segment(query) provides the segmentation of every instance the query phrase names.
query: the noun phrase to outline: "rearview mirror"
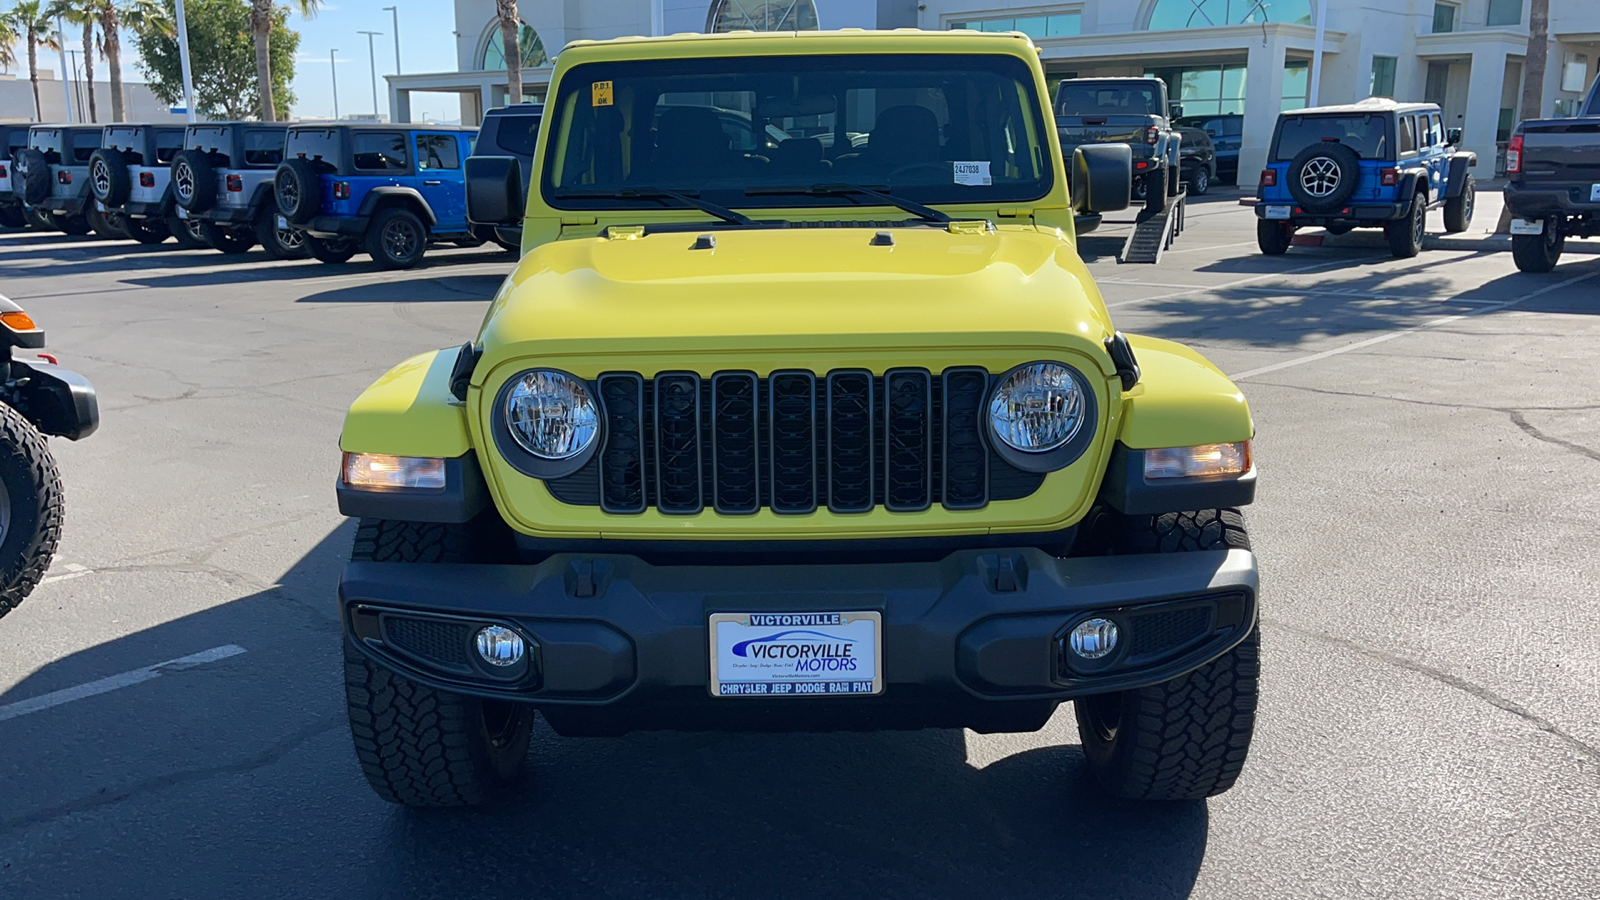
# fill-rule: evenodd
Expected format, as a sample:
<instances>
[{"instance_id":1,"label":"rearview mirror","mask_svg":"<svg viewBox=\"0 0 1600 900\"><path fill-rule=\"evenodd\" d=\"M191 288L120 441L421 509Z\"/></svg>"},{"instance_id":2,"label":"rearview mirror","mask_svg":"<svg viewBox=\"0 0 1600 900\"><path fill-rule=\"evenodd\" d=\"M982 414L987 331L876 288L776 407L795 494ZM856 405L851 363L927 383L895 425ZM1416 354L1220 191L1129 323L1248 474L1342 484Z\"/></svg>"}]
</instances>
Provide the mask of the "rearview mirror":
<instances>
[{"instance_id":1,"label":"rearview mirror","mask_svg":"<svg viewBox=\"0 0 1600 900\"><path fill-rule=\"evenodd\" d=\"M1131 147L1127 144L1098 144L1078 147L1074 152L1071 165L1071 200L1074 211L1083 214L1113 212L1127 209L1131 204L1132 164Z\"/></svg>"},{"instance_id":2,"label":"rearview mirror","mask_svg":"<svg viewBox=\"0 0 1600 900\"><path fill-rule=\"evenodd\" d=\"M1463 137L1463 130L1458 127L1454 127L1447 130L1446 143L1453 145L1459 145Z\"/></svg>"},{"instance_id":3,"label":"rearview mirror","mask_svg":"<svg viewBox=\"0 0 1600 900\"><path fill-rule=\"evenodd\" d=\"M518 226L524 215L526 200L520 162L514 157L486 157L468 157L465 166L467 218L472 224Z\"/></svg>"},{"instance_id":4,"label":"rearview mirror","mask_svg":"<svg viewBox=\"0 0 1600 900\"><path fill-rule=\"evenodd\" d=\"M768 118L796 118L827 115L836 112L837 102L833 96L822 94L812 95L763 97L760 102L759 111L762 116Z\"/></svg>"}]
</instances>

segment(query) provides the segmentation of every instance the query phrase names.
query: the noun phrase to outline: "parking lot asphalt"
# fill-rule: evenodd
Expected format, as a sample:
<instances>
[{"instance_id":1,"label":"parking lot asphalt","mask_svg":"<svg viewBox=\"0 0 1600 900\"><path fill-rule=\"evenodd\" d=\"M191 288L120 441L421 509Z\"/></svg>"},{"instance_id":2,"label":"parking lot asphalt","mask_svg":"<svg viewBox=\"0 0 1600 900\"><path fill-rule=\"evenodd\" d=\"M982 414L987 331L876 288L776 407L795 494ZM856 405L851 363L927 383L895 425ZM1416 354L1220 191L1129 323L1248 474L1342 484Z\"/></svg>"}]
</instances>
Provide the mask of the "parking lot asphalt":
<instances>
[{"instance_id":1,"label":"parking lot asphalt","mask_svg":"<svg viewBox=\"0 0 1600 900\"><path fill-rule=\"evenodd\" d=\"M1263 571L1263 703L1248 767L1234 791L1205 803L1149 805L1104 799L1088 782L1067 706L1040 733L985 736L953 731L816 735L639 734L619 739L565 739L538 727L526 786L486 810L419 814L387 806L369 792L354 763L342 703L334 586L353 531L334 509L338 433L346 405L383 370L411 354L465 341L512 262L503 254L452 249L410 273L287 263L26 233L0 235L0 286L48 330L50 349L99 388L105 424L82 444L55 443L69 503L62 547L46 583L0 626L0 897L663 897L1592 898L1600 895L1600 527L1600 256L1572 254L1549 275L1518 274L1507 253L1467 247L1398 262L1374 247L1298 247L1275 259L1256 252L1252 213L1222 192L1193 205L1187 231L1158 267L1117 264L1123 222L1083 239L1081 248L1121 329L1193 343L1239 381L1255 410L1261 496L1246 513Z\"/></svg>"}]
</instances>

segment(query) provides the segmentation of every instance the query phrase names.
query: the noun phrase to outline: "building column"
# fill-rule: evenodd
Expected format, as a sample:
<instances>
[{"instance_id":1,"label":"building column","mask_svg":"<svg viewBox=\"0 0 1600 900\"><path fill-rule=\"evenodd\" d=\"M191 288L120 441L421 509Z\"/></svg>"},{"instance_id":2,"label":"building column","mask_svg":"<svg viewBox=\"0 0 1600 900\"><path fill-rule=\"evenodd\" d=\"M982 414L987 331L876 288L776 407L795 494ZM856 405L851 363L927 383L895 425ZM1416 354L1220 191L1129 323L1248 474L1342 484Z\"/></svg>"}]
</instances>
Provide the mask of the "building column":
<instances>
[{"instance_id":1,"label":"building column","mask_svg":"<svg viewBox=\"0 0 1600 900\"><path fill-rule=\"evenodd\" d=\"M391 122L396 123L409 123L413 121L412 116L410 90L396 88L391 84L389 102L391 113Z\"/></svg>"},{"instance_id":2,"label":"building column","mask_svg":"<svg viewBox=\"0 0 1600 900\"><path fill-rule=\"evenodd\" d=\"M490 110L497 106L497 86L486 81L480 88L480 103L479 107L480 125L483 116Z\"/></svg>"},{"instance_id":3,"label":"building column","mask_svg":"<svg viewBox=\"0 0 1600 900\"><path fill-rule=\"evenodd\" d=\"M1287 45L1275 35L1263 45L1253 41L1248 51L1242 139L1239 166L1239 183L1241 187L1258 184L1260 171L1265 167L1269 146L1282 105L1283 81Z\"/></svg>"},{"instance_id":4,"label":"building column","mask_svg":"<svg viewBox=\"0 0 1600 900\"><path fill-rule=\"evenodd\" d=\"M1496 138L1501 99L1504 92L1506 68L1506 53L1499 49L1475 51L1471 59L1463 126L1463 148L1478 155L1480 177L1486 179L1492 177L1497 153Z\"/></svg>"}]
</instances>

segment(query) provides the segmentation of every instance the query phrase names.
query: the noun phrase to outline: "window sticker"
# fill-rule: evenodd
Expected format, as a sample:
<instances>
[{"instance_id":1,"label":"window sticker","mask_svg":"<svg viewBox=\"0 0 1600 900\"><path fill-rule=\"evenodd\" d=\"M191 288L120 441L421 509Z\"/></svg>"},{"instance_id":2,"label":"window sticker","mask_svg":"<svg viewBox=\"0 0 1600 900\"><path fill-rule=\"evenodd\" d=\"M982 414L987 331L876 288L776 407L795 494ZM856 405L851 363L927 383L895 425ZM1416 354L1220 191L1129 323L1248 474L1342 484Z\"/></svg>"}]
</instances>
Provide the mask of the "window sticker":
<instances>
[{"instance_id":1,"label":"window sticker","mask_svg":"<svg viewBox=\"0 0 1600 900\"><path fill-rule=\"evenodd\" d=\"M609 107L613 105L614 100L613 81L597 81L592 84L592 107Z\"/></svg>"},{"instance_id":2,"label":"window sticker","mask_svg":"<svg viewBox=\"0 0 1600 900\"><path fill-rule=\"evenodd\" d=\"M957 161L953 163L954 171L954 183L962 185L975 186L989 186L993 184L991 172L991 161Z\"/></svg>"}]
</instances>

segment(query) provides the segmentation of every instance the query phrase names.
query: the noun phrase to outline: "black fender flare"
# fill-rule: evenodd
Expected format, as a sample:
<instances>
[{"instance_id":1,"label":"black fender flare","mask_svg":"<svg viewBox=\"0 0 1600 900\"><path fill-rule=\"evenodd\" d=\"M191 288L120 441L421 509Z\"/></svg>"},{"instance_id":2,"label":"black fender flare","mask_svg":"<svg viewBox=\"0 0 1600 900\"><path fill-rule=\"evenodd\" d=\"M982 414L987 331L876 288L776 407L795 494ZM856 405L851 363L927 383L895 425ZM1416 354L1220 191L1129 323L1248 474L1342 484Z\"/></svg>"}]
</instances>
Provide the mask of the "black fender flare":
<instances>
[{"instance_id":1,"label":"black fender flare","mask_svg":"<svg viewBox=\"0 0 1600 900\"><path fill-rule=\"evenodd\" d=\"M397 200L409 206L414 204L418 213L430 229L437 227L438 219L420 192L413 188L398 186L381 186L369 190L358 211L359 216L369 218L375 214L380 204Z\"/></svg>"},{"instance_id":2,"label":"black fender flare","mask_svg":"<svg viewBox=\"0 0 1600 900\"><path fill-rule=\"evenodd\" d=\"M248 207L249 214L252 221L256 219L264 208L270 207L275 216L276 208L275 190L273 184L270 180L258 184L251 197Z\"/></svg>"},{"instance_id":3,"label":"black fender flare","mask_svg":"<svg viewBox=\"0 0 1600 900\"><path fill-rule=\"evenodd\" d=\"M40 361L12 360L10 377L17 382L15 407L44 434L63 437L75 441L88 437L97 430L100 420L96 390L82 374Z\"/></svg>"},{"instance_id":4,"label":"black fender flare","mask_svg":"<svg viewBox=\"0 0 1600 900\"><path fill-rule=\"evenodd\" d=\"M1397 193L1397 201L1409 205L1416 194L1421 193L1426 197L1428 189L1425 172L1417 170L1403 172Z\"/></svg>"},{"instance_id":5,"label":"black fender flare","mask_svg":"<svg viewBox=\"0 0 1600 900\"><path fill-rule=\"evenodd\" d=\"M1464 189L1468 168L1476 167L1478 161L1477 154L1470 152L1458 152L1450 158L1444 199L1452 199L1458 197Z\"/></svg>"}]
</instances>

